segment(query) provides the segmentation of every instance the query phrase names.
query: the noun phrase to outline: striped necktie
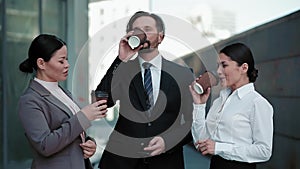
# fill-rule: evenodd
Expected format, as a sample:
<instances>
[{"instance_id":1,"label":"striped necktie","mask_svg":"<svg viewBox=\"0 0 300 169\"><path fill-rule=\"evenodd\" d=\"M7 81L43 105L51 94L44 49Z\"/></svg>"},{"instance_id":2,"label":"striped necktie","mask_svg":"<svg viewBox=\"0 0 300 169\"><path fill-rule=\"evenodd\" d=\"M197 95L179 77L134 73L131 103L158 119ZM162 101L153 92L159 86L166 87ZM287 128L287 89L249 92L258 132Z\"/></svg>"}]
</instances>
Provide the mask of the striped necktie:
<instances>
[{"instance_id":1,"label":"striped necktie","mask_svg":"<svg viewBox=\"0 0 300 169\"><path fill-rule=\"evenodd\" d=\"M151 63L145 62L143 64L144 70L145 68L144 75L144 86L147 96L147 102L146 100L147 109L149 109L154 105L153 92L152 81L150 68L152 65Z\"/></svg>"}]
</instances>

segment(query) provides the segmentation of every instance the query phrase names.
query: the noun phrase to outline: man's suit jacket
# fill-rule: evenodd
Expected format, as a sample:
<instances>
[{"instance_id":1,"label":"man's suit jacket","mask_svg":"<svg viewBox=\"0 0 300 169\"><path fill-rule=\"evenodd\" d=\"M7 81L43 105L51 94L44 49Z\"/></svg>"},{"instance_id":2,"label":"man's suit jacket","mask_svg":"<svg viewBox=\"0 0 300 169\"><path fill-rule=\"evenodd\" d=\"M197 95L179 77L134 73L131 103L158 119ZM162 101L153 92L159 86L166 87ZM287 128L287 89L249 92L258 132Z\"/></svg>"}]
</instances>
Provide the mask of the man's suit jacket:
<instances>
[{"instance_id":1,"label":"man's suit jacket","mask_svg":"<svg viewBox=\"0 0 300 169\"><path fill-rule=\"evenodd\" d=\"M33 153L33 160L31 168L34 169L85 169L85 162L82 149L79 145L81 142L80 134L92 124L81 111L74 115L68 107L54 96L40 84L34 80L31 80L30 84L23 95L19 98L19 117L25 130L25 134L31 146ZM71 97L70 92L65 91L69 97Z\"/></svg>"},{"instance_id":2,"label":"man's suit jacket","mask_svg":"<svg viewBox=\"0 0 300 169\"><path fill-rule=\"evenodd\" d=\"M192 120L192 99L188 87L194 79L194 75L190 69L166 60L162 58L162 67L160 85L160 90L158 98L153 108L148 112L146 102L147 97L144 88L138 59L124 63L117 58L109 69L96 90L100 90L107 91L110 96L108 102L108 106L113 106L117 100L120 100L119 118L106 146L106 148L100 162L100 169L113 168L134 169L139 162L146 159L149 163L150 168L183 168L183 161L182 146L191 140L190 131ZM143 150L154 136L162 136L165 142L167 151L159 156L151 157Z\"/></svg>"}]
</instances>

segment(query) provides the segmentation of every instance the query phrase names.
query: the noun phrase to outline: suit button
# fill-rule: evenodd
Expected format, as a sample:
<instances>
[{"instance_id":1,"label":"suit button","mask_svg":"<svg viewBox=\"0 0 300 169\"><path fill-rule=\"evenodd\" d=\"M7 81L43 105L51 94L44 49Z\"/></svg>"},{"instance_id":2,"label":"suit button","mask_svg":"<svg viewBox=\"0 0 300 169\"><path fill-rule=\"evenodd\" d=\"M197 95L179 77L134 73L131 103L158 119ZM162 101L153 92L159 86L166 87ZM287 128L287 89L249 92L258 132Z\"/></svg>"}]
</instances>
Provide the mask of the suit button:
<instances>
[{"instance_id":1,"label":"suit button","mask_svg":"<svg viewBox=\"0 0 300 169\"><path fill-rule=\"evenodd\" d=\"M149 128L152 124L150 123L148 123Z\"/></svg>"},{"instance_id":2,"label":"suit button","mask_svg":"<svg viewBox=\"0 0 300 169\"><path fill-rule=\"evenodd\" d=\"M139 145L144 146L144 143L142 143Z\"/></svg>"}]
</instances>

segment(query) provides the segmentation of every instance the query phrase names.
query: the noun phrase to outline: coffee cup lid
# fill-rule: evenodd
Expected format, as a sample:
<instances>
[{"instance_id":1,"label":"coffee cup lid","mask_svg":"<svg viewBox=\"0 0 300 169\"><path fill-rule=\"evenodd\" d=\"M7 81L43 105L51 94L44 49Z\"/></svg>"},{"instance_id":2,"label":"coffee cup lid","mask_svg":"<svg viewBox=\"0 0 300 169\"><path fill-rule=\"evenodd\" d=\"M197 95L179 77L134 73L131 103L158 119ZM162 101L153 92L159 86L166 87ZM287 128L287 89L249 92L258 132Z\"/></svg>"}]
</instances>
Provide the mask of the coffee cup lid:
<instances>
[{"instance_id":1,"label":"coffee cup lid","mask_svg":"<svg viewBox=\"0 0 300 169\"><path fill-rule=\"evenodd\" d=\"M199 83L195 83L193 87L195 88L193 89L197 92L195 93L202 94L204 92L203 88Z\"/></svg>"},{"instance_id":2,"label":"coffee cup lid","mask_svg":"<svg viewBox=\"0 0 300 169\"><path fill-rule=\"evenodd\" d=\"M133 49L139 46L140 42L140 40L138 36L131 36L130 38L129 36L128 42L129 46Z\"/></svg>"}]
</instances>

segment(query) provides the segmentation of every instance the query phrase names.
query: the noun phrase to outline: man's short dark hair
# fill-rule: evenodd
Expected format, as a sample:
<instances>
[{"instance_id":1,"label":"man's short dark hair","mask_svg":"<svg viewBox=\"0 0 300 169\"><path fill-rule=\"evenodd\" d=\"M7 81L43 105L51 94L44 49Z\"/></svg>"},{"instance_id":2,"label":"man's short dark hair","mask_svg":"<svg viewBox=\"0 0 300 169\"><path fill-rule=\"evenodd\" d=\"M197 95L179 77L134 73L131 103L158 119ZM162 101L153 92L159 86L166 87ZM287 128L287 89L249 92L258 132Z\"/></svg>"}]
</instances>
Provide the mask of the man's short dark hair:
<instances>
[{"instance_id":1,"label":"man's short dark hair","mask_svg":"<svg viewBox=\"0 0 300 169\"><path fill-rule=\"evenodd\" d=\"M134 21L138 18L144 16L148 16L152 18L156 21L156 27L158 31L159 32L163 32L163 35L165 35L165 26L163 21L162 18L155 14L143 11L139 11L135 13L130 19L127 25L126 30L127 33L133 29L132 26Z\"/></svg>"}]
</instances>

